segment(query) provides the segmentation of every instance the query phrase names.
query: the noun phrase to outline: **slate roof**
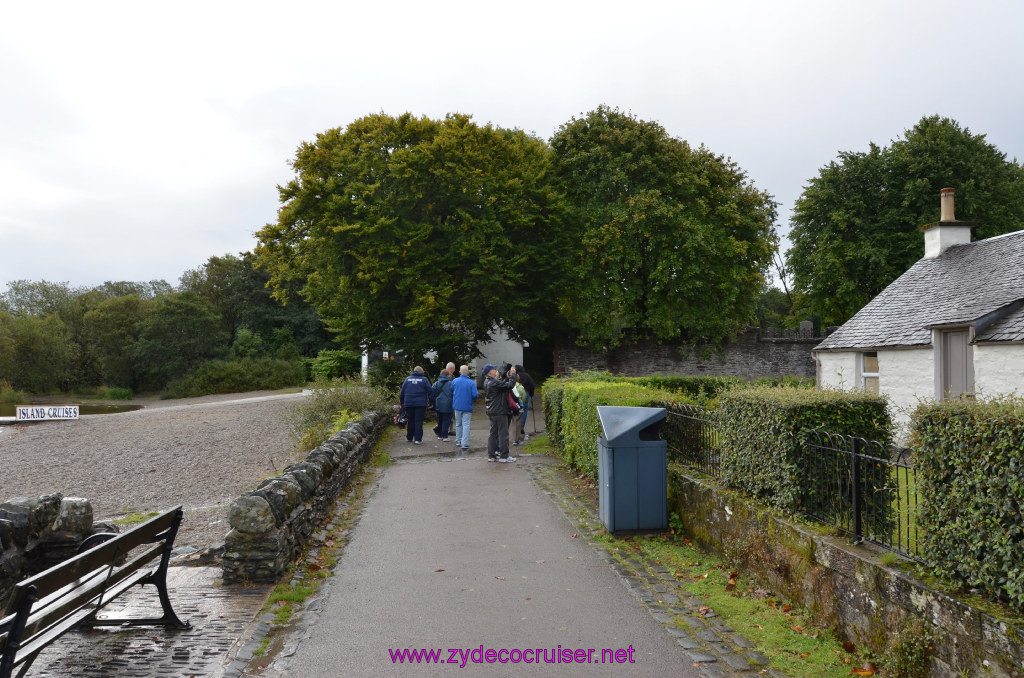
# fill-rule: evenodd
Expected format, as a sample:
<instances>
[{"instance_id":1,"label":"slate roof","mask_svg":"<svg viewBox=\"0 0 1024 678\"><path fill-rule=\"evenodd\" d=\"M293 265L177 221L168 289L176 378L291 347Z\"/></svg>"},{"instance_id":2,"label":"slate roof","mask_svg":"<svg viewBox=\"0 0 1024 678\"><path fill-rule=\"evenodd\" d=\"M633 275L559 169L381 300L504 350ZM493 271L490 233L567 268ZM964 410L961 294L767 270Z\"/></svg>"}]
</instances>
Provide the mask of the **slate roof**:
<instances>
[{"instance_id":1,"label":"slate roof","mask_svg":"<svg viewBox=\"0 0 1024 678\"><path fill-rule=\"evenodd\" d=\"M968 244L951 247L935 258L919 260L835 332L818 345L814 350L868 350L877 348L931 346L931 328L935 326L975 323L985 318L984 326L977 328L976 341L1024 341L1024 304L1017 303L1024 299L1024 230Z\"/></svg>"}]
</instances>

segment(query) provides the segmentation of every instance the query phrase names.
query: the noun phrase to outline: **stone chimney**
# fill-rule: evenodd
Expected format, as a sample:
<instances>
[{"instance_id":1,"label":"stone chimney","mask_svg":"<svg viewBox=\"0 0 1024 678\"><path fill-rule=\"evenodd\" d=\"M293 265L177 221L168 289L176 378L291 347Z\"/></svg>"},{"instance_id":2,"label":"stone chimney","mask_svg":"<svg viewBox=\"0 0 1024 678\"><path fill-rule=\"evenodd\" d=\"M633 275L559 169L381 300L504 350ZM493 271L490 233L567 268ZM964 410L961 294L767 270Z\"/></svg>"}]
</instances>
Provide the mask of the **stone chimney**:
<instances>
[{"instance_id":1,"label":"stone chimney","mask_svg":"<svg viewBox=\"0 0 1024 678\"><path fill-rule=\"evenodd\" d=\"M951 188L943 188L940 192L940 221L924 226L925 249L924 258L929 259L937 258L948 248L956 245L969 244L971 240L971 230L976 224L956 221L954 213L954 196L955 190Z\"/></svg>"}]
</instances>

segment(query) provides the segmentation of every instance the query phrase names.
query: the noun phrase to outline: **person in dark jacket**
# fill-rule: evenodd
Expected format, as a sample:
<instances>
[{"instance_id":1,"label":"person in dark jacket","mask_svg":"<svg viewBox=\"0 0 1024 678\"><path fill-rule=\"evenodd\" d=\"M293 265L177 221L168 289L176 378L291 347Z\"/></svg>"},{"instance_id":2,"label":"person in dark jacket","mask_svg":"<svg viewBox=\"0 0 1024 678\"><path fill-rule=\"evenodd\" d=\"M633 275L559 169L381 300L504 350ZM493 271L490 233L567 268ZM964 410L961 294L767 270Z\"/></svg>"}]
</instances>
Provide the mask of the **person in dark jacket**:
<instances>
[{"instance_id":1,"label":"person in dark jacket","mask_svg":"<svg viewBox=\"0 0 1024 678\"><path fill-rule=\"evenodd\" d=\"M526 397L524 401L524 406L520 422L522 440L528 440L529 438L525 431L525 427L527 416L530 411L532 401L535 389L535 383L531 376L525 371L522 365L515 365L515 371L526 392Z\"/></svg>"},{"instance_id":2,"label":"person in dark jacket","mask_svg":"<svg viewBox=\"0 0 1024 678\"><path fill-rule=\"evenodd\" d=\"M509 455L509 393L516 385L515 368L510 366L507 374L499 378L498 368L491 364L484 366L485 379L484 390L486 410L490 424L488 442L488 461L513 462L517 459Z\"/></svg>"},{"instance_id":3,"label":"person in dark jacket","mask_svg":"<svg viewBox=\"0 0 1024 678\"><path fill-rule=\"evenodd\" d=\"M454 363L449 363L447 367L441 372L431 391L431 401L434 405L438 421L437 425L433 430L438 439L443 442L448 442L450 429L454 412L453 403L452 378L451 373L454 369Z\"/></svg>"},{"instance_id":4,"label":"person in dark jacket","mask_svg":"<svg viewBox=\"0 0 1024 678\"><path fill-rule=\"evenodd\" d=\"M431 391L431 382L424 376L423 367L416 366L411 374L403 383L399 395L400 404L405 410L408 419L407 428L407 441L412 442L417 445L422 444L422 427L424 415L428 404Z\"/></svg>"}]
</instances>

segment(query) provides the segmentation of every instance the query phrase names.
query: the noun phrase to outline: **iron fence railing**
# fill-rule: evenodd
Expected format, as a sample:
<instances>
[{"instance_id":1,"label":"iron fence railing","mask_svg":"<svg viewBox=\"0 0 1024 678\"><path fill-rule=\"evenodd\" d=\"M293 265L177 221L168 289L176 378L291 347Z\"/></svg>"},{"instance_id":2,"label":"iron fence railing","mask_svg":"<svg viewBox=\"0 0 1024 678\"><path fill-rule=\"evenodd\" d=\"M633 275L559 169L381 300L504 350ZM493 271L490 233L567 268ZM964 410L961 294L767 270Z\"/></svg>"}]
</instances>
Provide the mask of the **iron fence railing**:
<instances>
[{"instance_id":1,"label":"iron fence railing","mask_svg":"<svg viewBox=\"0 0 1024 678\"><path fill-rule=\"evenodd\" d=\"M919 548L917 475L911 450L857 437L832 434L821 431L808 431L805 435L800 451L801 488L799 511L812 519L834 526L856 541L865 540L916 560L922 560Z\"/></svg>"},{"instance_id":2,"label":"iron fence railing","mask_svg":"<svg viewBox=\"0 0 1024 678\"><path fill-rule=\"evenodd\" d=\"M668 458L690 468L696 469L711 476L721 477L721 461L720 436L714 413L699 407L688 405L676 405L668 411L665 426Z\"/></svg>"},{"instance_id":3,"label":"iron fence railing","mask_svg":"<svg viewBox=\"0 0 1024 678\"><path fill-rule=\"evenodd\" d=\"M917 475L911 449L820 431L808 431L796 446L798 461L798 503L796 511L816 521L833 526L857 541L868 541L916 560L922 560L919 547ZM675 405L669 408L664 430L669 460L715 477L721 477L721 434L714 412L690 405Z\"/></svg>"}]
</instances>

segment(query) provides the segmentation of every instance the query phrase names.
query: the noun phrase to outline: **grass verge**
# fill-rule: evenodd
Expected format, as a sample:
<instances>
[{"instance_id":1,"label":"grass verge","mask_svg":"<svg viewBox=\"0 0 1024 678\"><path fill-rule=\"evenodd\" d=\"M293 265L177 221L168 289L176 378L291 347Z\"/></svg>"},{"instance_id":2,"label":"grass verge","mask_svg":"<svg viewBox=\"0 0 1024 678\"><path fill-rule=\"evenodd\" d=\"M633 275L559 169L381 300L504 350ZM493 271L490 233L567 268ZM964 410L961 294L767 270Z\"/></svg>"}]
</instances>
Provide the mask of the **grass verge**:
<instances>
[{"instance_id":1,"label":"grass verge","mask_svg":"<svg viewBox=\"0 0 1024 678\"><path fill-rule=\"evenodd\" d=\"M662 534L617 537L601 528L590 534L592 540L627 567L636 560L668 568L685 591L699 600L698 617L720 617L734 630L755 645L754 649L768 658L772 669L796 678L836 678L854 675L873 675L877 671L870 655L859 652L852 644L841 642L831 628L812 617L807 611L780 597L763 584L736 567L724 556L701 548L690 539L674 531ZM597 505L597 490L589 478L563 467L563 480L591 505ZM556 455L546 436L538 437L527 444L527 453ZM587 530L587 521L580 519L580 530ZM689 631L688 624L681 620L676 625Z\"/></svg>"}]
</instances>

